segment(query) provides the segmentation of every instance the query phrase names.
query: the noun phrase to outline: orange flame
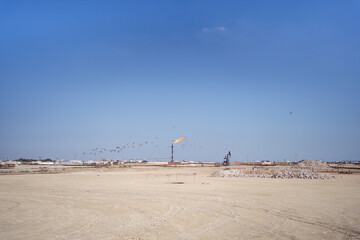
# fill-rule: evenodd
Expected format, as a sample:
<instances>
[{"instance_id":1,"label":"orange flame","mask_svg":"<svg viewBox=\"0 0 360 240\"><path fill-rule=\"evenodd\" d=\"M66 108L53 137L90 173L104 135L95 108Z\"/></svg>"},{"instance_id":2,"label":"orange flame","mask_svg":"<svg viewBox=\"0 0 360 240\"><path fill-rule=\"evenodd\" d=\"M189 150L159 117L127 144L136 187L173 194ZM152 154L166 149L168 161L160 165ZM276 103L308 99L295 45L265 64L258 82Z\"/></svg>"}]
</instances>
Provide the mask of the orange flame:
<instances>
[{"instance_id":1,"label":"orange flame","mask_svg":"<svg viewBox=\"0 0 360 240\"><path fill-rule=\"evenodd\" d=\"M180 137L182 138L177 139L173 142L174 144L179 142L185 139L183 138L185 137Z\"/></svg>"}]
</instances>

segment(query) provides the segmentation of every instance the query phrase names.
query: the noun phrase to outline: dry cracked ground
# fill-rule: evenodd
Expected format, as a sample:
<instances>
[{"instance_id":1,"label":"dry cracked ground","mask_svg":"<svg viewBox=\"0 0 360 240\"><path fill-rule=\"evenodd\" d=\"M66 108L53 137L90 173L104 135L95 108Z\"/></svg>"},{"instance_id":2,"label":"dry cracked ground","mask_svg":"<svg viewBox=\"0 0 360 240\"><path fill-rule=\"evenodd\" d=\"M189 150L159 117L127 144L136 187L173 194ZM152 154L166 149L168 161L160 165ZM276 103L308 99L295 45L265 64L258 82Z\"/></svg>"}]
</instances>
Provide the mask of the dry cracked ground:
<instances>
[{"instance_id":1,"label":"dry cracked ground","mask_svg":"<svg viewBox=\"0 0 360 240\"><path fill-rule=\"evenodd\" d=\"M360 239L360 175L337 175L335 179L316 180L296 179L222 178L210 178L209 175L217 169L211 168L140 168L99 170L54 174L0 175L0 239Z\"/></svg>"}]
</instances>

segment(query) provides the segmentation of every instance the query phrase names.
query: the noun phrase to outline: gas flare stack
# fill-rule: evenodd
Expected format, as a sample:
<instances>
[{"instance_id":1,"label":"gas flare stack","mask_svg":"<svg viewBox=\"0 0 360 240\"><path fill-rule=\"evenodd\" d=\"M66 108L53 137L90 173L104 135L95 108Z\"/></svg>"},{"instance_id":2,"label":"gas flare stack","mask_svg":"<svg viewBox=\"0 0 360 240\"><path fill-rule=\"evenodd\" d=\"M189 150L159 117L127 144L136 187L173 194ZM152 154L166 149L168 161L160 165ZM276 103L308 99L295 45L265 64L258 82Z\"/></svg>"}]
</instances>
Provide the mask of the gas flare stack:
<instances>
[{"instance_id":1,"label":"gas flare stack","mask_svg":"<svg viewBox=\"0 0 360 240\"><path fill-rule=\"evenodd\" d=\"M174 162L174 157L173 153L174 145L175 144L185 139L183 138L185 137L180 137L180 138L175 140L175 141L172 142L171 147L171 162Z\"/></svg>"}]
</instances>

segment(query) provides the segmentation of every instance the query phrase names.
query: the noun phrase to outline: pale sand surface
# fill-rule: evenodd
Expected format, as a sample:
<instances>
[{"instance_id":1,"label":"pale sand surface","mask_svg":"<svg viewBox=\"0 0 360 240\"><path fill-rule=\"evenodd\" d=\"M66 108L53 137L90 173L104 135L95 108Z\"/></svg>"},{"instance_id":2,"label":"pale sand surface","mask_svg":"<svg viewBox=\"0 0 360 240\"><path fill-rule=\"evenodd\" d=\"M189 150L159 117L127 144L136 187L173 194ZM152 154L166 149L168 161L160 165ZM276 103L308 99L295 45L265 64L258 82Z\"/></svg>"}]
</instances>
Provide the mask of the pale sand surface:
<instances>
[{"instance_id":1,"label":"pale sand surface","mask_svg":"<svg viewBox=\"0 0 360 240\"><path fill-rule=\"evenodd\" d=\"M54 174L0 175L0 239L360 239L360 175L337 175L336 179L320 180L287 179L231 178L212 178L208 177L217 168L135 168L119 169L97 171ZM170 184L177 181L185 184ZM197 173L194 179L193 173Z\"/></svg>"}]
</instances>

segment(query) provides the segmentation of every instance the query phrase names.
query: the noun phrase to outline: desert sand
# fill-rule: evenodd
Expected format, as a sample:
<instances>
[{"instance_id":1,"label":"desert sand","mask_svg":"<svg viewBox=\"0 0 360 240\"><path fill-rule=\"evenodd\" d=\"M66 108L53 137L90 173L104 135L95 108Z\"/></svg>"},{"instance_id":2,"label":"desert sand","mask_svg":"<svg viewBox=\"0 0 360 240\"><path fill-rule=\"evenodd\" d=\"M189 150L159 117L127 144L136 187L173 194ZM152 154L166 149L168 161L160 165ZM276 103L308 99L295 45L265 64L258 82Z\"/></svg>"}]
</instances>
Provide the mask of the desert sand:
<instances>
[{"instance_id":1,"label":"desert sand","mask_svg":"<svg viewBox=\"0 0 360 240\"><path fill-rule=\"evenodd\" d=\"M217 168L128 168L102 169L54 174L0 175L0 239L360 239L360 175L336 175L336 179L272 179L250 178L212 178L208 176Z\"/></svg>"}]
</instances>

